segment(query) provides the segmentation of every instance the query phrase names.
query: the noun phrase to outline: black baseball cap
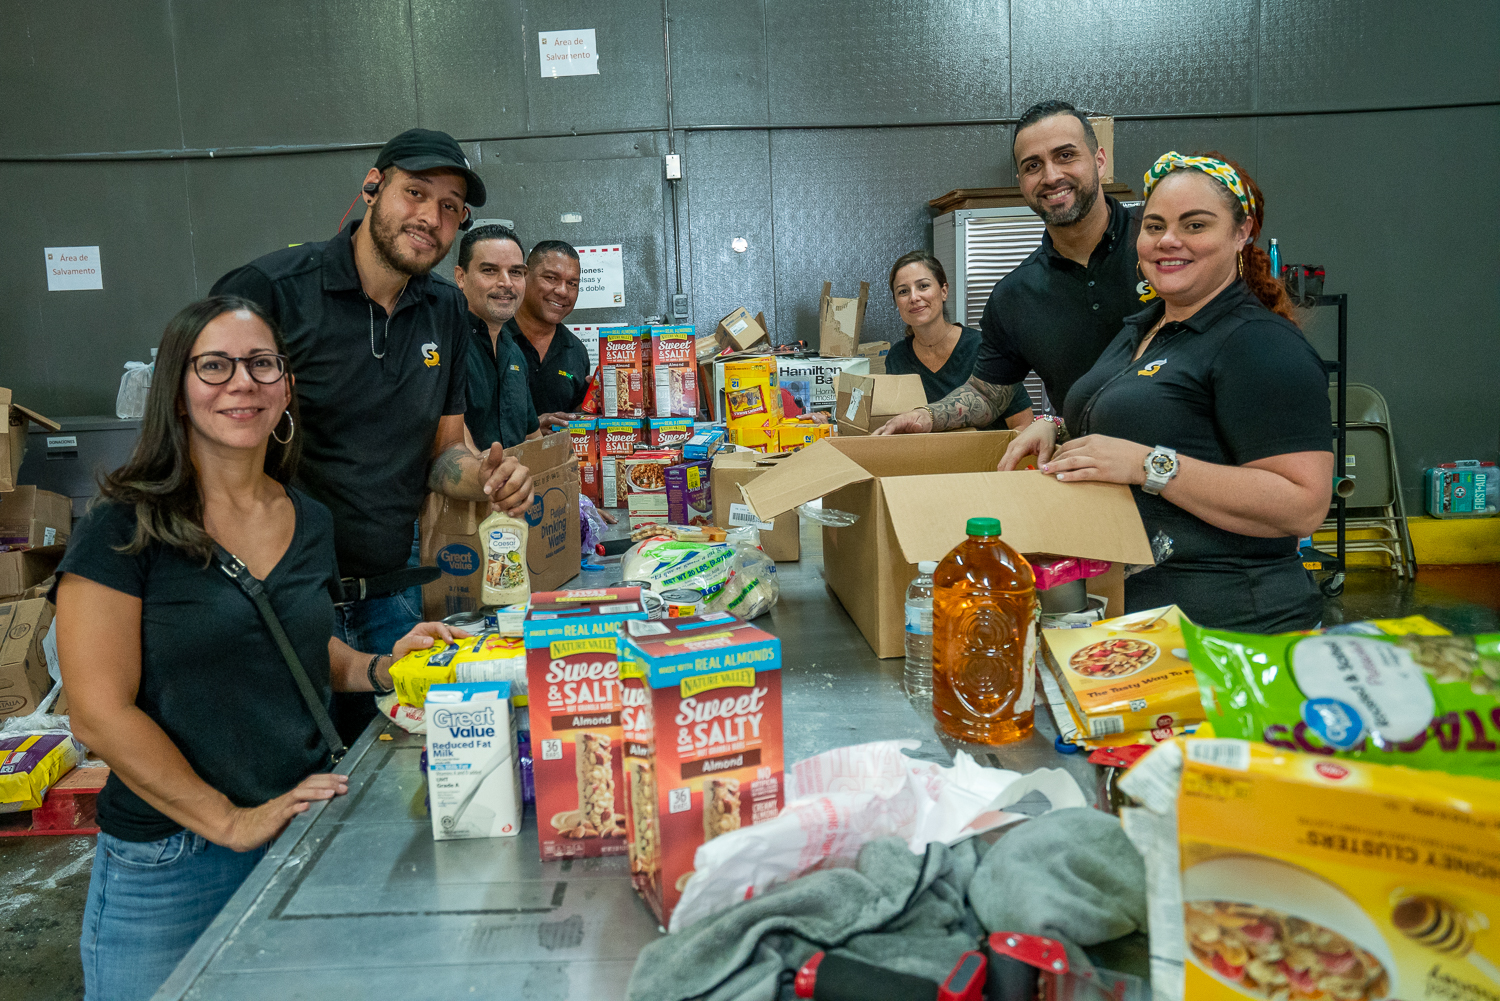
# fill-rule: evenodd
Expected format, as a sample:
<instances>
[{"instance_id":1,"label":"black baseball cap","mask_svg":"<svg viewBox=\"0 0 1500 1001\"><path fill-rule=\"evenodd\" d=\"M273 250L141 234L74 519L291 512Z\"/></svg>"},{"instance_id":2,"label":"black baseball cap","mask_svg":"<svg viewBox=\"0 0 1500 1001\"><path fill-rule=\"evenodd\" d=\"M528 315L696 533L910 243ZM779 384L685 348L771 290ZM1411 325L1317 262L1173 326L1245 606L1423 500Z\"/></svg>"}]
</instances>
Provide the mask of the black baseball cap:
<instances>
[{"instance_id":1,"label":"black baseball cap","mask_svg":"<svg viewBox=\"0 0 1500 1001\"><path fill-rule=\"evenodd\" d=\"M466 203L478 208L485 204L487 195L484 183L472 169L456 140L445 132L417 128L408 130L389 140L381 150L374 164L375 168L382 171L393 165L411 173L440 168L456 169L465 176L467 184Z\"/></svg>"}]
</instances>

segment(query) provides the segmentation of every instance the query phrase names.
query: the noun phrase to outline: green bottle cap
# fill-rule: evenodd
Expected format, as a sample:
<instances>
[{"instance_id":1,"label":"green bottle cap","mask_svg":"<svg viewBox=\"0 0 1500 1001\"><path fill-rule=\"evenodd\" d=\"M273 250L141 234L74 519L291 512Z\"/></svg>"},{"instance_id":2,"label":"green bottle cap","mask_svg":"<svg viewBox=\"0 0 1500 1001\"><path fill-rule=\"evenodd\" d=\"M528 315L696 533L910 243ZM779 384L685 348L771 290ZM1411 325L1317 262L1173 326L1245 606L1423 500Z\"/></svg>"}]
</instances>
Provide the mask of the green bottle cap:
<instances>
[{"instance_id":1,"label":"green bottle cap","mask_svg":"<svg viewBox=\"0 0 1500 1001\"><path fill-rule=\"evenodd\" d=\"M1001 535L1001 524L998 519L986 517L968 519L966 526L966 533L971 536L988 537L997 537Z\"/></svg>"}]
</instances>

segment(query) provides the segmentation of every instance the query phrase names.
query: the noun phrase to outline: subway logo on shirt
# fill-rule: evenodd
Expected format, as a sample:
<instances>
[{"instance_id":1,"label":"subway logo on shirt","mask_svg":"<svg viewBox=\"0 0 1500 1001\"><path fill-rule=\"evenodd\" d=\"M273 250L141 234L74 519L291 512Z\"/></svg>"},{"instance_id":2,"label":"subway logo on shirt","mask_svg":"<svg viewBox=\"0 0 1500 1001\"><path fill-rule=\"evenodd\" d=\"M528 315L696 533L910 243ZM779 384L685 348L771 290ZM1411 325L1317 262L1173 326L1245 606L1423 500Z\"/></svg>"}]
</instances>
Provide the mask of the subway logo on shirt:
<instances>
[{"instance_id":1,"label":"subway logo on shirt","mask_svg":"<svg viewBox=\"0 0 1500 1001\"><path fill-rule=\"evenodd\" d=\"M1139 376L1153 376L1167 363L1168 359L1162 358L1149 363L1143 368L1137 371Z\"/></svg>"},{"instance_id":2,"label":"subway logo on shirt","mask_svg":"<svg viewBox=\"0 0 1500 1001\"><path fill-rule=\"evenodd\" d=\"M438 346L435 342L428 342L423 344L421 350L425 365L430 368L440 366L440 357Z\"/></svg>"}]
</instances>

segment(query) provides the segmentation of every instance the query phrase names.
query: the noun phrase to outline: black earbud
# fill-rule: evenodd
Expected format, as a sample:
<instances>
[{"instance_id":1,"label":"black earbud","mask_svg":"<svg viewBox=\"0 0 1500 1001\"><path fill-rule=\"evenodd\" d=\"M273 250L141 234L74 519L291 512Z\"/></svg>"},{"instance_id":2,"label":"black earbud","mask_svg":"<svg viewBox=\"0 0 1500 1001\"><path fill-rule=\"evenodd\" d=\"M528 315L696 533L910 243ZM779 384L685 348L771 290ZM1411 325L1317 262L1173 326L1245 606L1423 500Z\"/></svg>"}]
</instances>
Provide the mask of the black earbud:
<instances>
[{"instance_id":1,"label":"black earbud","mask_svg":"<svg viewBox=\"0 0 1500 1001\"><path fill-rule=\"evenodd\" d=\"M363 185L362 189L365 194L376 195L380 187L378 182L369 182Z\"/></svg>"}]
</instances>

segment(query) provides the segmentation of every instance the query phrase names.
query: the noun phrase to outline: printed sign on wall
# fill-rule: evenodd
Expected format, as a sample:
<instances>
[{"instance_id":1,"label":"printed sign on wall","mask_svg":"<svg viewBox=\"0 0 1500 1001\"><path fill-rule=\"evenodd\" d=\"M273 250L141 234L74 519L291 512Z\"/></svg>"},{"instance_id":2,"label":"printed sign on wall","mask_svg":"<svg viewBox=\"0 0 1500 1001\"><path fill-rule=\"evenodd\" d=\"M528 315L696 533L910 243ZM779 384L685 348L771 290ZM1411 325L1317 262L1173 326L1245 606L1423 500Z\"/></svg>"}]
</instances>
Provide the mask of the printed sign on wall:
<instances>
[{"instance_id":1,"label":"printed sign on wall","mask_svg":"<svg viewBox=\"0 0 1500 1001\"><path fill-rule=\"evenodd\" d=\"M539 32L540 72L543 78L580 75L599 75L594 29Z\"/></svg>"},{"instance_id":2,"label":"printed sign on wall","mask_svg":"<svg viewBox=\"0 0 1500 1001\"><path fill-rule=\"evenodd\" d=\"M605 245L601 246L576 247L580 260L580 278L579 293L575 309L615 308L623 305L623 256L621 245Z\"/></svg>"},{"instance_id":3,"label":"printed sign on wall","mask_svg":"<svg viewBox=\"0 0 1500 1001\"><path fill-rule=\"evenodd\" d=\"M592 324L586 325L568 324L569 329L583 342L589 357L589 372L594 372L599 366L599 336L601 331L611 328L630 326L626 323L608 323L606 324Z\"/></svg>"},{"instance_id":4,"label":"printed sign on wall","mask_svg":"<svg viewBox=\"0 0 1500 1001\"><path fill-rule=\"evenodd\" d=\"M54 247L44 248L44 253L48 287L48 291L73 290L97 290L103 288L99 246L86 247Z\"/></svg>"}]
</instances>

